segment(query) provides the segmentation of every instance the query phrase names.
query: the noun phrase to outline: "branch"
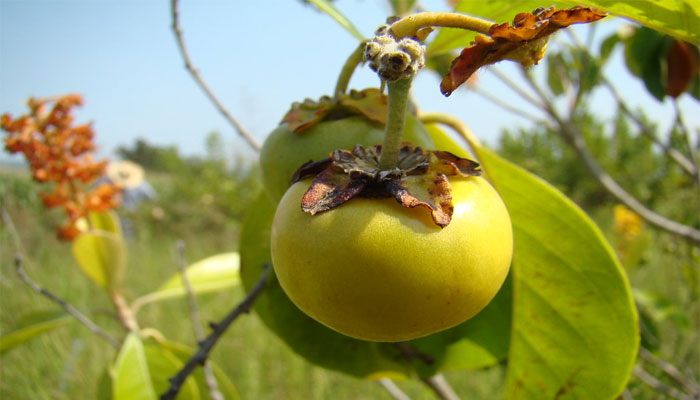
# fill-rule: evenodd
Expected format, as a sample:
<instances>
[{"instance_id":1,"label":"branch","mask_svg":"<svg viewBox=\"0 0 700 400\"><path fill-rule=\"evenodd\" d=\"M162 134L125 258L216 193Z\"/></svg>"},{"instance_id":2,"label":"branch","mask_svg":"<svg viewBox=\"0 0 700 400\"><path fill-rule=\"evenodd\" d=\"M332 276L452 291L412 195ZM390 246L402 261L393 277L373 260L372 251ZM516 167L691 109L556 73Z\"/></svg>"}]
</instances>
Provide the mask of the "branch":
<instances>
[{"instance_id":1,"label":"branch","mask_svg":"<svg viewBox=\"0 0 700 400\"><path fill-rule=\"evenodd\" d=\"M524 99L539 109L546 110L545 105L539 101L518 85L507 77L507 76L494 67L487 69L492 73L512 90L522 97ZM541 100L546 101L546 98Z\"/></svg>"},{"instance_id":2,"label":"branch","mask_svg":"<svg viewBox=\"0 0 700 400\"><path fill-rule=\"evenodd\" d=\"M438 397L443 400L459 400L459 397L454 391L442 374L438 374L434 376L429 378L420 378L429 388L433 390Z\"/></svg>"},{"instance_id":3,"label":"branch","mask_svg":"<svg viewBox=\"0 0 700 400\"><path fill-rule=\"evenodd\" d=\"M197 365L204 365L209 353L213 347L230 325L238 316L249 311L249 309L265 287L270 268L270 262L265 264L262 274L255 285L248 293L244 299L219 322L210 324L213 330L207 338L199 343L199 348L192 356L178 373L170 378L170 388L160 396L160 400L173 400L188 376L193 372Z\"/></svg>"},{"instance_id":4,"label":"branch","mask_svg":"<svg viewBox=\"0 0 700 400\"><path fill-rule=\"evenodd\" d=\"M203 92L223 116L234 128L239 135L258 153L261 149L260 145L250 133L245 130L220 102L202 78L198 71L194 66L190 58L183 39L182 30L179 23L178 0L171 0L172 29L176 39L178 47L185 64L185 67Z\"/></svg>"},{"instance_id":5,"label":"branch","mask_svg":"<svg viewBox=\"0 0 700 400\"><path fill-rule=\"evenodd\" d=\"M394 400L410 400L410 398L404 393L401 390L391 379L386 378L382 378L377 381L388 393Z\"/></svg>"},{"instance_id":6,"label":"branch","mask_svg":"<svg viewBox=\"0 0 700 400\"><path fill-rule=\"evenodd\" d=\"M177 267L186 293L194 335L198 343L204 339L204 333L201 325L201 321L196 300L186 270L186 264L184 256L184 241L178 240L175 245L175 253L177 260ZM212 400L225 400L218 388L216 380L206 360L202 367L206 385Z\"/></svg>"},{"instance_id":7,"label":"branch","mask_svg":"<svg viewBox=\"0 0 700 400\"><path fill-rule=\"evenodd\" d=\"M584 165L603 188L649 223L661 229L679 236L696 244L700 244L700 231L694 228L669 219L660 215L648 208L630 194L615 181L597 162L588 150L582 135L576 126L563 120L554 107L524 68L522 70L525 78L544 103L544 109L558 124L560 132L564 137L569 145L573 148Z\"/></svg>"},{"instance_id":8,"label":"branch","mask_svg":"<svg viewBox=\"0 0 700 400\"><path fill-rule=\"evenodd\" d=\"M657 357L645 348L640 346L638 355L644 360L654 365L678 383L683 386L685 390L695 398L700 398L700 385L691 378L692 377L684 376L678 369L678 368L666 361Z\"/></svg>"},{"instance_id":9,"label":"branch","mask_svg":"<svg viewBox=\"0 0 700 400\"><path fill-rule=\"evenodd\" d=\"M471 90L480 95L501 108L514 114L530 121L536 124L541 124L541 119L534 116L529 113L506 102L500 99L496 96L491 94L489 91L482 89L478 86L471 88Z\"/></svg>"},{"instance_id":10,"label":"branch","mask_svg":"<svg viewBox=\"0 0 700 400\"><path fill-rule=\"evenodd\" d=\"M75 318L86 327L94 334L111 344L117 351L121 346L120 342L111 336L78 310L56 295L34 282L25 272L22 267L22 257L20 253L21 243L19 236L15 228L14 224L7 211L3 207L2 212L2 218L3 222L7 227L10 234L13 240L15 248L15 269L17 274L24 283L31 287L33 291L44 296L64 309L69 314Z\"/></svg>"},{"instance_id":11,"label":"branch","mask_svg":"<svg viewBox=\"0 0 700 400\"><path fill-rule=\"evenodd\" d=\"M650 374L639 366L635 366L633 369L633 374L643 382L652 388L656 391L665 395L671 398L681 400L691 400L691 397L683 393L672 387L666 385Z\"/></svg>"}]
</instances>

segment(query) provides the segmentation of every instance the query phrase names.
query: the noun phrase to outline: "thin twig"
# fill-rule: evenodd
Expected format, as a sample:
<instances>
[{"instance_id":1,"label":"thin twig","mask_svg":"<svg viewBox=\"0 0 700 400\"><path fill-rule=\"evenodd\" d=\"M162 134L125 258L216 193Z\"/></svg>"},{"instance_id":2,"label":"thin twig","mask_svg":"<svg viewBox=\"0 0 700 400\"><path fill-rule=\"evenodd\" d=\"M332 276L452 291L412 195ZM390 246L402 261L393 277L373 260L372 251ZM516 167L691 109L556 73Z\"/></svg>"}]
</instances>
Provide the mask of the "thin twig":
<instances>
[{"instance_id":1,"label":"thin twig","mask_svg":"<svg viewBox=\"0 0 700 400\"><path fill-rule=\"evenodd\" d=\"M686 376L679 371L677 367L664 360L659 358L643 347L639 347L639 356L644 360L654 365L682 386L689 394L695 398L700 397L700 385L691 378L693 377Z\"/></svg>"},{"instance_id":2,"label":"thin twig","mask_svg":"<svg viewBox=\"0 0 700 400\"><path fill-rule=\"evenodd\" d=\"M478 94L497 106L516 115L528 120L536 124L540 123L541 119L534 116L525 111L510 104L502 100L496 96L478 86L475 86L469 90L471 90Z\"/></svg>"},{"instance_id":3,"label":"thin twig","mask_svg":"<svg viewBox=\"0 0 700 400\"><path fill-rule=\"evenodd\" d=\"M440 399L447 400L459 400L459 397L448 383L442 374L438 374L434 376L427 378L421 378L421 381L427 385Z\"/></svg>"},{"instance_id":4,"label":"thin twig","mask_svg":"<svg viewBox=\"0 0 700 400\"><path fill-rule=\"evenodd\" d=\"M698 172L698 167L699 163L697 154L693 147L687 127L685 125L680 108L678 104L678 100L674 97L673 102L676 117L675 120L675 124L678 128L681 135L684 139L691 160L695 169L695 175L697 178Z\"/></svg>"},{"instance_id":5,"label":"thin twig","mask_svg":"<svg viewBox=\"0 0 700 400\"><path fill-rule=\"evenodd\" d=\"M410 400L410 398L404 393L401 390L391 379L386 378L382 378L377 381L388 393L394 400Z\"/></svg>"},{"instance_id":6,"label":"thin twig","mask_svg":"<svg viewBox=\"0 0 700 400\"><path fill-rule=\"evenodd\" d=\"M653 131L650 130L647 124L629 109L623 98L612 84L607 78L603 77L602 80L603 84L607 87L616 101L619 109L621 111L637 125L641 133L645 135L669 157L691 175L696 177L698 174L698 168L694 163L679 151L667 145L660 140Z\"/></svg>"},{"instance_id":7,"label":"thin twig","mask_svg":"<svg viewBox=\"0 0 700 400\"><path fill-rule=\"evenodd\" d=\"M656 378L640 367L636 365L633 369L633 374L643 382L652 388L656 391L665 395L671 398L682 400L692 400L692 398L686 394L681 392L680 391L661 382Z\"/></svg>"},{"instance_id":8,"label":"thin twig","mask_svg":"<svg viewBox=\"0 0 700 400\"><path fill-rule=\"evenodd\" d=\"M175 249L176 262L186 295L189 307L190 319L192 323L194 334L198 344L204 339L204 334L201 323L198 307L190 281L187 275L184 253L184 241L178 240L175 245ZM216 380L210 367L206 360L202 367L206 385L212 400L225 400L219 389Z\"/></svg>"},{"instance_id":9,"label":"thin twig","mask_svg":"<svg viewBox=\"0 0 700 400\"><path fill-rule=\"evenodd\" d=\"M599 184L617 199L652 225L700 245L700 231L694 228L669 219L660 215L648 208L619 185L598 163L588 150L582 134L575 125L563 120L549 100L526 70L522 69L524 78L536 92L544 103L544 110L557 122L560 132L566 141L575 151L580 159Z\"/></svg>"},{"instance_id":10,"label":"thin twig","mask_svg":"<svg viewBox=\"0 0 700 400\"><path fill-rule=\"evenodd\" d=\"M501 72L495 67L491 67L487 69L498 78L512 90L533 105L539 109L543 110L547 107L543 104Z\"/></svg>"},{"instance_id":11,"label":"thin twig","mask_svg":"<svg viewBox=\"0 0 700 400\"><path fill-rule=\"evenodd\" d=\"M15 269L17 274L24 283L31 287L33 291L44 296L64 309L70 315L75 318L86 327L94 334L111 344L117 351L121 346L120 342L112 337L105 331L78 310L68 303L48 290L42 287L35 282L27 275L22 267L22 257L19 250L22 249L21 240L13 222L8 212L3 207L2 212L2 219L10 234L13 240L15 249Z\"/></svg>"},{"instance_id":12,"label":"thin twig","mask_svg":"<svg viewBox=\"0 0 700 400\"><path fill-rule=\"evenodd\" d=\"M15 266L16 272L22 281L32 288L35 292L44 296L60 306L69 314L75 318L86 327L94 334L110 343L115 349L120 349L120 342L112 337L79 311L65 301L46 289L40 286L29 278L22 267L22 258L19 253L15 253Z\"/></svg>"},{"instance_id":13,"label":"thin twig","mask_svg":"<svg viewBox=\"0 0 700 400\"><path fill-rule=\"evenodd\" d=\"M243 127L228 111L217 98L202 78L198 71L193 64L190 58L184 42L182 30L179 23L178 0L171 0L172 29L176 39L178 47L185 64L185 67L200 88L223 116L234 128L239 135L258 153L261 149L260 145L250 133L246 131Z\"/></svg>"},{"instance_id":14,"label":"thin twig","mask_svg":"<svg viewBox=\"0 0 700 400\"><path fill-rule=\"evenodd\" d=\"M161 400L175 399L175 397L188 376L193 372L197 365L203 365L213 347L234 320L240 315L247 312L265 287L270 268L270 263L266 263L259 279L243 300L224 317L220 322L210 324L213 330L206 339L200 342L197 350L177 374L170 378L170 388L160 396Z\"/></svg>"}]
</instances>

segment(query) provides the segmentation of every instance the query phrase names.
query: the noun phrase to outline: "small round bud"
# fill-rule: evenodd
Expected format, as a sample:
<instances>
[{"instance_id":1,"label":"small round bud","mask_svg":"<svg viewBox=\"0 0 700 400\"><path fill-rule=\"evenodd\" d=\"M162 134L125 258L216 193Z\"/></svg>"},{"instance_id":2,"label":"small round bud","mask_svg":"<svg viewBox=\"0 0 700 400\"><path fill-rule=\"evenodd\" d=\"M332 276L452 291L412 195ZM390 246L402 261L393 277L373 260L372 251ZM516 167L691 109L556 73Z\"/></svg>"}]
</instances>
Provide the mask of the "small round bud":
<instances>
[{"instance_id":1,"label":"small round bud","mask_svg":"<svg viewBox=\"0 0 700 400\"><path fill-rule=\"evenodd\" d=\"M413 76L425 65L425 47L414 39L406 37L397 41L392 35L388 25L382 25L377 29L375 37L366 43L364 56L365 60L369 62L370 68L378 73L381 78L386 81L395 81Z\"/></svg>"}]
</instances>

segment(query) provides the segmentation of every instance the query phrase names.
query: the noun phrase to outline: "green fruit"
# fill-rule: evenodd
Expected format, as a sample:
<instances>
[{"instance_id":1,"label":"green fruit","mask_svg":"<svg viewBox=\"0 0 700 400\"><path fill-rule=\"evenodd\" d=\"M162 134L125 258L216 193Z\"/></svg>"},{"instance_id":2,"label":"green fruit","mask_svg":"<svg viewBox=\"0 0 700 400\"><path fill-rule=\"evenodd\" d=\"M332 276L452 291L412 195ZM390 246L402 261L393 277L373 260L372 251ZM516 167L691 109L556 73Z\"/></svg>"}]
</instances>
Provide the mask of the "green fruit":
<instances>
[{"instance_id":1,"label":"green fruit","mask_svg":"<svg viewBox=\"0 0 700 400\"><path fill-rule=\"evenodd\" d=\"M264 189L267 193L276 203L281 199L289 186L293 174L301 165L311 160L315 161L328 157L333 150L340 149L350 150L357 144L368 146L382 143L384 139L384 129L382 125L371 121L361 116L354 116L336 120L323 121L299 133L294 132L287 128L286 124L280 126L269 134L260 153L260 163L262 171ZM403 140L426 149L433 149L433 144L423 125L412 115L407 116Z\"/></svg>"}]
</instances>

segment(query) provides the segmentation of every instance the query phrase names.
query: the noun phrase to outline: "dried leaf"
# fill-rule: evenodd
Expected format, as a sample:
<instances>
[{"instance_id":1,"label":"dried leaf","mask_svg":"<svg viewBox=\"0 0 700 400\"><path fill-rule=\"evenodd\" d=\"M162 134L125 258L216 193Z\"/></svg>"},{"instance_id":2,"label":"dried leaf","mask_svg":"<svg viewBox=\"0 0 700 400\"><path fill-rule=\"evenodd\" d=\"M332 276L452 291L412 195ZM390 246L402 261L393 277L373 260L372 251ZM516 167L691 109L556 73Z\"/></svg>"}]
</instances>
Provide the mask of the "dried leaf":
<instances>
[{"instance_id":1,"label":"dried leaf","mask_svg":"<svg viewBox=\"0 0 700 400\"><path fill-rule=\"evenodd\" d=\"M459 157L447 151L431 151L430 168L449 176L458 175L465 177L481 175L481 170L479 170L479 164L472 160Z\"/></svg>"},{"instance_id":2,"label":"dried leaf","mask_svg":"<svg viewBox=\"0 0 700 400\"><path fill-rule=\"evenodd\" d=\"M666 93L675 98L681 94L687 89L690 82L698 76L699 64L698 48L686 42L674 40L669 51L666 56L667 72Z\"/></svg>"},{"instance_id":3,"label":"dried leaf","mask_svg":"<svg viewBox=\"0 0 700 400\"><path fill-rule=\"evenodd\" d=\"M480 67L498 62L507 59L518 62L524 66L529 66L537 63L543 57L549 35L560 29L573 24L593 22L606 16L606 12L593 8L577 6L572 8L563 10L556 10L553 6L547 9L539 8L531 13L521 13L516 15L512 23L494 24L490 29L488 36L477 35L471 46L464 49L458 58L454 60L447 75L443 79L441 83L441 90L444 95L448 96L471 76Z\"/></svg>"},{"instance_id":4,"label":"dried leaf","mask_svg":"<svg viewBox=\"0 0 700 400\"><path fill-rule=\"evenodd\" d=\"M451 220L454 209L451 193L451 187L447 177L443 174L433 170L428 170L425 174L408 176L402 181L389 181L386 186L388 190L402 206L410 208L421 206L430 210L433 221L441 227L447 226Z\"/></svg>"},{"instance_id":5,"label":"dried leaf","mask_svg":"<svg viewBox=\"0 0 700 400\"><path fill-rule=\"evenodd\" d=\"M353 178L348 175L335 172L332 168L328 168L315 177L310 187L302 198L301 207L304 212L308 212L312 215L329 210L347 201L359 193L367 185L368 181L366 178Z\"/></svg>"},{"instance_id":6,"label":"dried leaf","mask_svg":"<svg viewBox=\"0 0 700 400\"><path fill-rule=\"evenodd\" d=\"M388 103L387 96L382 93L376 88L371 88L360 91L353 90L348 94L341 96L339 100L341 105L350 109L372 121L382 124L386 124L386 119L388 107Z\"/></svg>"},{"instance_id":7,"label":"dried leaf","mask_svg":"<svg viewBox=\"0 0 700 400\"><path fill-rule=\"evenodd\" d=\"M308 99L301 103L294 103L291 109L286 113L281 122L282 123L287 123L290 130L297 133L301 132L319 122L333 109L334 105L329 98L325 97L318 102Z\"/></svg>"},{"instance_id":8,"label":"dried leaf","mask_svg":"<svg viewBox=\"0 0 700 400\"><path fill-rule=\"evenodd\" d=\"M296 170L291 179L292 184L297 182L305 178L310 176L314 176L318 174L327 168L332 164L332 159L329 157L324 159L316 161L311 160L305 163L300 167Z\"/></svg>"}]
</instances>

